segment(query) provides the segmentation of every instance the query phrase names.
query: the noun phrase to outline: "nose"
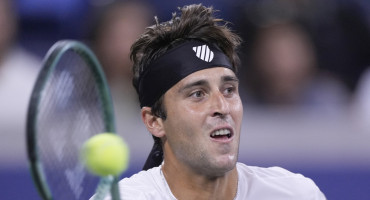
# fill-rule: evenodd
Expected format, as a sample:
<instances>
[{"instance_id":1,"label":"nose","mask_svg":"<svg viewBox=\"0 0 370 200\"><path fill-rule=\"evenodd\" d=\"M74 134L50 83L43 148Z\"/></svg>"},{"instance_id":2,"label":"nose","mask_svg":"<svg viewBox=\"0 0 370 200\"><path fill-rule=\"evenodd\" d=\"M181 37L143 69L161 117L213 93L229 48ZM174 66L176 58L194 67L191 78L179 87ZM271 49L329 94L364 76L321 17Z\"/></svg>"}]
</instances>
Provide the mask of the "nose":
<instances>
[{"instance_id":1,"label":"nose","mask_svg":"<svg viewBox=\"0 0 370 200\"><path fill-rule=\"evenodd\" d=\"M213 95L211 104L212 110L212 116L215 117L223 117L230 113L230 110L229 103L225 97L221 92L217 92L217 93Z\"/></svg>"}]
</instances>

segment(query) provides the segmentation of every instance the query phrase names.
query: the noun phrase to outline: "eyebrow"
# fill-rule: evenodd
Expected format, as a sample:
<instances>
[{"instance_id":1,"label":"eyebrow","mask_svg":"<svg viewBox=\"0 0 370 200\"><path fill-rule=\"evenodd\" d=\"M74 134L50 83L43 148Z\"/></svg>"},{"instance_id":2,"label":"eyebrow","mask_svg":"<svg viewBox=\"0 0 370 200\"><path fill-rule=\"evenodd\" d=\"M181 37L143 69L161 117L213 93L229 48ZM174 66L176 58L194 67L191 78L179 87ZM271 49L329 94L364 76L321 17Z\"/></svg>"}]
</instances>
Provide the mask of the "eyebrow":
<instances>
[{"instance_id":1,"label":"eyebrow","mask_svg":"<svg viewBox=\"0 0 370 200\"><path fill-rule=\"evenodd\" d=\"M188 84L187 84L179 89L178 92L181 93L183 91L196 86L208 85L209 84L207 80L202 79ZM234 82L239 83L239 79L235 76L227 75L221 77L222 82Z\"/></svg>"},{"instance_id":2,"label":"eyebrow","mask_svg":"<svg viewBox=\"0 0 370 200\"><path fill-rule=\"evenodd\" d=\"M225 82L237 82L238 84L239 80L236 76L224 75L226 76L222 76L222 81Z\"/></svg>"},{"instance_id":3,"label":"eyebrow","mask_svg":"<svg viewBox=\"0 0 370 200\"><path fill-rule=\"evenodd\" d=\"M179 94L180 93L183 91L196 86L207 85L208 85L208 81L201 79L203 80L200 80L193 82L190 83L185 85L178 90Z\"/></svg>"}]
</instances>

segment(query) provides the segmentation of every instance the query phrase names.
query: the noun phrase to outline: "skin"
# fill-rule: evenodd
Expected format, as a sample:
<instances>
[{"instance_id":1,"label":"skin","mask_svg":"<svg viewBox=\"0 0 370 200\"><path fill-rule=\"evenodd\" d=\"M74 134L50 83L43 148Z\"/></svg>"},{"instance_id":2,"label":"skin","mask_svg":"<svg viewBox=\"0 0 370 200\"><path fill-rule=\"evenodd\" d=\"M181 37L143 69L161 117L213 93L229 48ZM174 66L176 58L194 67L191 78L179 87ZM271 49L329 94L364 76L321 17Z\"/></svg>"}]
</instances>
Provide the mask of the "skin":
<instances>
[{"instance_id":1,"label":"skin","mask_svg":"<svg viewBox=\"0 0 370 200\"><path fill-rule=\"evenodd\" d=\"M132 78L131 62L129 56L131 46L146 27L149 25L147 13L150 13L149 8L139 3L133 2L129 2L125 3L118 3L107 12L107 14L102 16L102 21L97 33L97 37L95 43L95 50L104 68L105 72L108 77L109 82L114 83L124 80L131 80Z\"/></svg>"},{"instance_id":2,"label":"skin","mask_svg":"<svg viewBox=\"0 0 370 200\"><path fill-rule=\"evenodd\" d=\"M259 73L261 77L259 80L263 81L264 98L270 103L278 105L287 105L297 103L297 97L301 96L302 88L306 87L309 81L311 80L317 66L314 47L313 47L307 34L299 28L288 24L286 25L277 25L267 28L260 32L256 50L254 54L254 60L256 60L257 73Z\"/></svg>"},{"instance_id":3,"label":"skin","mask_svg":"<svg viewBox=\"0 0 370 200\"><path fill-rule=\"evenodd\" d=\"M233 71L229 69L221 67L216 67L208 69L201 70L191 74L183 79L166 92L164 96L164 105L167 112L167 119L163 120L152 115L149 107L142 108L142 118L148 129L152 134L162 139L164 152L164 162L162 170L171 191L177 199L234 199L237 189L237 173L235 165L237 161L240 137L241 124L243 113L243 109L238 90L239 83ZM228 129L231 133L231 137L213 138L210 134L221 129Z\"/></svg>"},{"instance_id":4,"label":"skin","mask_svg":"<svg viewBox=\"0 0 370 200\"><path fill-rule=\"evenodd\" d=\"M9 49L14 41L14 35L15 35L17 31L16 22L16 18L14 9L11 5L11 1L7 0L3 0L1 1L0 2L0 25L1 29L0 34L0 63L4 58L6 53Z\"/></svg>"}]
</instances>

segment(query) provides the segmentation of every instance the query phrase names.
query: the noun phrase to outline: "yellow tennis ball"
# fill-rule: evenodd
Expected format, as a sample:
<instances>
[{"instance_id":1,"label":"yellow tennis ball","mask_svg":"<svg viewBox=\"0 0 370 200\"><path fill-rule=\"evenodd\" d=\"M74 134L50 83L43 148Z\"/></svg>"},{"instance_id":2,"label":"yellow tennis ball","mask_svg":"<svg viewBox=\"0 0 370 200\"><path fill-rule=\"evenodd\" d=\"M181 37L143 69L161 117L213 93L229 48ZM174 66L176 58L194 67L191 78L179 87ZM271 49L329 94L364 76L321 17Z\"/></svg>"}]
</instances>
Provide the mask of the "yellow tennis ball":
<instances>
[{"instance_id":1,"label":"yellow tennis ball","mask_svg":"<svg viewBox=\"0 0 370 200\"><path fill-rule=\"evenodd\" d=\"M82 148L81 154L82 160L89 171L94 174L99 176L116 175L120 174L127 169L129 157L129 150L127 146L122 138L115 134L109 133L102 133L94 136L85 142Z\"/></svg>"}]
</instances>

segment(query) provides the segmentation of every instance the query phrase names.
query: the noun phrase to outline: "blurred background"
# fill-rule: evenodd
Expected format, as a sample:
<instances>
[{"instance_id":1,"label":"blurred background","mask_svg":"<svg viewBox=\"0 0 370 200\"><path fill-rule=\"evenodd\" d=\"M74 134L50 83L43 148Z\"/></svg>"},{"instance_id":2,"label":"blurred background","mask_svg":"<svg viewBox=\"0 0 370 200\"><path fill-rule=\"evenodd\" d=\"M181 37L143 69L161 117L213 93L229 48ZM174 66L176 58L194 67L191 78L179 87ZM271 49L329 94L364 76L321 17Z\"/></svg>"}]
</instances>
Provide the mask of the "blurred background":
<instances>
[{"instance_id":1,"label":"blurred background","mask_svg":"<svg viewBox=\"0 0 370 200\"><path fill-rule=\"evenodd\" d=\"M329 199L370 199L370 0L218 0L196 1L164 0L130 1L104 0L0 0L0 186L2 193L1 199L40 199L31 177L26 153L25 128L26 113L31 91L41 66L43 57L54 42L63 39L76 39L84 42L92 48L97 55L106 73L112 92L116 115L118 133L126 139L131 149L131 160L129 170L122 176L129 176L141 169L152 146L152 139L140 121L139 110L136 94L131 85L131 63L128 56L130 46L148 24L154 24L154 14L162 21L169 20L177 7L193 3L201 3L219 10L217 16L231 22L230 27L243 37L244 42L240 50L242 65L239 72L241 97L244 103L244 120L241 139L239 160L247 164L266 167L279 166L312 178Z\"/></svg>"}]
</instances>

